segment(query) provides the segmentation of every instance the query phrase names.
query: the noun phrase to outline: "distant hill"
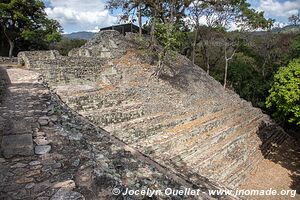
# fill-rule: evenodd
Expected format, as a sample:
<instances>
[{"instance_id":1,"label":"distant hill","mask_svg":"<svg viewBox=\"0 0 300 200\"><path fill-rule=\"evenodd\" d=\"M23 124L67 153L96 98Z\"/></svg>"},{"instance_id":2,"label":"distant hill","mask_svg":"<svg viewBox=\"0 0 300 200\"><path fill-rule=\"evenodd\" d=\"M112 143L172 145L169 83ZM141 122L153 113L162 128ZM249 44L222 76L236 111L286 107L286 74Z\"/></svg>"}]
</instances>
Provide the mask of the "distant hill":
<instances>
[{"instance_id":1,"label":"distant hill","mask_svg":"<svg viewBox=\"0 0 300 200\"><path fill-rule=\"evenodd\" d=\"M76 32L68 34L64 34L63 37L70 39L83 39L88 40L92 38L95 34L96 33L83 31L81 32Z\"/></svg>"},{"instance_id":2,"label":"distant hill","mask_svg":"<svg viewBox=\"0 0 300 200\"><path fill-rule=\"evenodd\" d=\"M287 26L286 26L282 28L275 28L271 31L273 32L280 33L295 33L299 32L300 34L300 25L295 26L293 25L289 25Z\"/></svg>"}]
</instances>

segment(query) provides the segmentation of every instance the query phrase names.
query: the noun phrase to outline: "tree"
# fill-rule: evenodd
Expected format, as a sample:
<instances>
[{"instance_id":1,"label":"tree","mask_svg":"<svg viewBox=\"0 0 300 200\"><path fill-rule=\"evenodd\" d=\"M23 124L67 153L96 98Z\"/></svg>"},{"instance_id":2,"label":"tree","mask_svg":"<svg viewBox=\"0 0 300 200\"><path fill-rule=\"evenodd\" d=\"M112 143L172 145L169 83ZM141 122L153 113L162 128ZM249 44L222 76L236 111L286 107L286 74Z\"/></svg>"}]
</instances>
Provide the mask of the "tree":
<instances>
[{"instance_id":1,"label":"tree","mask_svg":"<svg viewBox=\"0 0 300 200\"><path fill-rule=\"evenodd\" d=\"M225 45L224 50L225 67L224 77L224 81L223 85L225 89L226 87L227 79L228 69L228 65L230 60L232 60L235 55L236 52L239 46L239 44L235 44L234 42L229 40L229 39L228 37L227 41L224 42ZM231 48L231 53L229 53L229 51Z\"/></svg>"},{"instance_id":2,"label":"tree","mask_svg":"<svg viewBox=\"0 0 300 200\"><path fill-rule=\"evenodd\" d=\"M50 20L46 18L46 14L44 11L45 5L39 0L2 0L0 4L0 20L1 32L5 37L10 46L9 51L9 57L12 57L15 43L23 39L28 40L33 39L35 40L43 38L43 41L51 42L60 40L60 34L61 28L58 23L54 20Z\"/></svg>"},{"instance_id":3,"label":"tree","mask_svg":"<svg viewBox=\"0 0 300 200\"><path fill-rule=\"evenodd\" d=\"M133 22L135 21L134 16L136 12L137 14L139 29L139 33L141 37L142 33L142 22L143 10L146 9L144 4L142 0L108 0L107 3L106 7L110 10L113 11L118 9L122 9L123 12L121 16L121 21L126 21L131 20L129 21Z\"/></svg>"},{"instance_id":4,"label":"tree","mask_svg":"<svg viewBox=\"0 0 300 200\"><path fill-rule=\"evenodd\" d=\"M192 63L195 64L195 54L198 37L198 33L200 28L200 20L202 16L203 12L202 1L200 0L196 0L192 2L190 7L189 8L190 16L193 22L192 23L192 24L194 28L194 39L192 45Z\"/></svg>"},{"instance_id":5,"label":"tree","mask_svg":"<svg viewBox=\"0 0 300 200\"><path fill-rule=\"evenodd\" d=\"M52 45L51 44L51 49L58 50L61 55L66 56L67 56L69 51L75 48L78 48L84 45L87 41L82 39L71 39L63 38L62 40Z\"/></svg>"},{"instance_id":6,"label":"tree","mask_svg":"<svg viewBox=\"0 0 300 200\"><path fill-rule=\"evenodd\" d=\"M203 16L206 20L207 26L214 30L218 32L223 32L230 27L233 23L237 24L240 31L250 30L254 30L258 28L267 28L272 25L273 21L265 19L262 12L258 12L251 8L249 3L244 0L197 0L193 1L189 9L190 11L190 17L193 21L195 29L195 35L194 39L192 57L192 61L194 61L195 51L195 47L197 43L202 42L202 51L208 75L210 70L210 63L211 57L208 48L207 42L212 41L212 34L208 34L208 37L204 38L203 31L199 30L200 26L199 21ZM228 56L228 42L224 42L224 47L225 67L224 78L226 79L227 75L228 61L232 59L232 56Z\"/></svg>"},{"instance_id":7,"label":"tree","mask_svg":"<svg viewBox=\"0 0 300 200\"><path fill-rule=\"evenodd\" d=\"M180 48L182 39L184 33L178 29L175 24L170 22L166 23L156 22L155 27L156 25L156 28L155 35L157 39L162 47L162 48L157 47L156 51L158 52L158 62L157 67L153 75L159 78L165 65L165 59L167 54L172 55L172 53L176 51Z\"/></svg>"},{"instance_id":8,"label":"tree","mask_svg":"<svg viewBox=\"0 0 300 200\"><path fill-rule=\"evenodd\" d=\"M295 26L299 25L300 21L300 14L298 13L299 14L294 14L289 17L288 20L289 21L291 25Z\"/></svg>"},{"instance_id":9,"label":"tree","mask_svg":"<svg viewBox=\"0 0 300 200\"><path fill-rule=\"evenodd\" d=\"M273 115L274 117L282 122L288 121L288 122L293 124L300 125L300 59L295 59L290 62L288 66L283 68L280 68L274 77L274 82L270 90L270 94L267 98L266 104L267 108L273 108L275 111Z\"/></svg>"}]
</instances>

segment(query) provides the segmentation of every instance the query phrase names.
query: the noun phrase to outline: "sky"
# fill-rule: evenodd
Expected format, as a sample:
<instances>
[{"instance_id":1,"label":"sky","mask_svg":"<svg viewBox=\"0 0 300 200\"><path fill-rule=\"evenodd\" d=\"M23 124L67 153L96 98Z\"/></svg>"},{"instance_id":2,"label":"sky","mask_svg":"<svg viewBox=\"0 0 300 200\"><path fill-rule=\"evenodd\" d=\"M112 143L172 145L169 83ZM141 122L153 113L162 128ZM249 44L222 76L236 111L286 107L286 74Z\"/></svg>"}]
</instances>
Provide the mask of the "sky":
<instances>
[{"instance_id":1,"label":"sky","mask_svg":"<svg viewBox=\"0 0 300 200\"><path fill-rule=\"evenodd\" d=\"M105 9L106 0L42 0L45 4L46 8L45 10L49 18L55 19L59 21L63 28L65 33L69 33L81 31L88 31L97 32L100 28L112 25L118 23L118 12L113 13ZM266 18L270 18L275 19L278 26L282 26L287 25L288 17L293 14L297 14L300 9L300 0L248 0L252 7L260 11L264 11Z\"/></svg>"}]
</instances>

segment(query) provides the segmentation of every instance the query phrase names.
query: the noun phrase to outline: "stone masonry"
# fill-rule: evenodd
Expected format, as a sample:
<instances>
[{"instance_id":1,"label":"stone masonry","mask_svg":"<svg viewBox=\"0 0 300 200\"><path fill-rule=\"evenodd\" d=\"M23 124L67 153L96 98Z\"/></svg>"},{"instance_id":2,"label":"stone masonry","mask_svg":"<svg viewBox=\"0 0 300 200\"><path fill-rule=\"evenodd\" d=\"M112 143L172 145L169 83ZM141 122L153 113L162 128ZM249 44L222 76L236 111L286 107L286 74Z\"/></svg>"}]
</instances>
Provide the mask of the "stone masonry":
<instances>
[{"instance_id":1,"label":"stone masonry","mask_svg":"<svg viewBox=\"0 0 300 200\"><path fill-rule=\"evenodd\" d=\"M6 74L10 82L7 86L7 92L3 102L0 106L0 124L1 150L4 156L0 158L0 199L11 200L19 199L24 200L75 200L134 199L144 199L146 196L131 196L113 195L112 190L116 188L123 192L125 188L134 189L158 189L163 190L167 188L198 188L204 192L197 196L184 197L179 195L162 196L153 195L152 199L232 199L228 197L208 196L205 192L209 189L220 188L202 177L203 182L200 186L192 185L181 177L163 167L109 134L73 111L61 101L59 96L49 90L46 84L38 73L21 69L9 69L1 68L1 75Z\"/></svg>"},{"instance_id":2,"label":"stone masonry","mask_svg":"<svg viewBox=\"0 0 300 200\"><path fill-rule=\"evenodd\" d=\"M98 126L104 128L109 133L171 171L181 175L186 180L196 185L203 185L203 176L212 182L234 188L239 186L262 158L271 151L274 145L279 144L285 140L287 136L282 129L272 122L269 117L231 91L225 90L218 82L208 75L199 67L193 65L186 57L179 55L170 57L170 65L164 72L160 80L150 76L157 69L155 65L144 63L141 57L136 51L137 47L130 39L123 36L114 31L105 31L99 33L82 48L70 52L70 57L63 57L40 59L21 58L29 61L26 66L43 74L51 89L55 90L62 100L68 106Z\"/></svg>"}]
</instances>

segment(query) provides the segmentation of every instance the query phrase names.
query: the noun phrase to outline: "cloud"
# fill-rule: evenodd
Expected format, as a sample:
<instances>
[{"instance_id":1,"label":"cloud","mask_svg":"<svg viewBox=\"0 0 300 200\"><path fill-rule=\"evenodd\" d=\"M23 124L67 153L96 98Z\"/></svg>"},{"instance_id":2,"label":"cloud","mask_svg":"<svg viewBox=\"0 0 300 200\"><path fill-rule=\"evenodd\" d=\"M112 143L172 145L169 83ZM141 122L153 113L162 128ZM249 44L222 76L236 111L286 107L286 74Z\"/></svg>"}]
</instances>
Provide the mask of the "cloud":
<instances>
[{"instance_id":1,"label":"cloud","mask_svg":"<svg viewBox=\"0 0 300 200\"><path fill-rule=\"evenodd\" d=\"M108 26L116 23L117 17L110 15L109 11L105 9L105 3L100 0L91 0L87 1L77 0L64 0L66 1L58 0L45 0L47 7L45 10L47 14L50 18L58 20L64 29L65 32L86 31L88 30L93 31L98 31L102 27Z\"/></svg>"},{"instance_id":2,"label":"cloud","mask_svg":"<svg viewBox=\"0 0 300 200\"><path fill-rule=\"evenodd\" d=\"M285 1L273 0L260 0L260 5L259 3L258 9L264 11L268 16L275 17L275 18L278 17L287 18L293 14L299 13L298 12L300 8L300 0L289 0Z\"/></svg>"}]
</instances>

